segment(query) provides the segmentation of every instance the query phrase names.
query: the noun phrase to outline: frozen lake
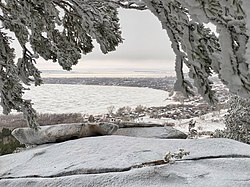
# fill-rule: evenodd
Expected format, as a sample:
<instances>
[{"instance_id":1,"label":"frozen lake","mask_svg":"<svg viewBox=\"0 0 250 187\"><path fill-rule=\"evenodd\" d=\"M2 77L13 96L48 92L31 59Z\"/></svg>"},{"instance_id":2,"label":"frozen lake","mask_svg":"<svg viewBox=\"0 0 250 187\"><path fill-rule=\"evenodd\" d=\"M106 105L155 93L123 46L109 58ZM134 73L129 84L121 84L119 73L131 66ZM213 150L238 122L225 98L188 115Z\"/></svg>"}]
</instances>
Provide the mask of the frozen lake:
<instances>
[{"instance_id":1,"label":"frozen lake","mask_svg":"<svg viewBox=\"0 0 250 187\"><path fill-rule=\"evenodd\" d=\"M139 105L148 106L162 106L167 104L171 101L165 101L166 98L168 98L168 92L147 88L128 87L108 86L79 85L52 84L46 84L36 87L32 86L30 90L26 92L24 97L27 99L32 99L34 104L34 108L40 113L75 113L94 114L107 113L107 108L111 106L115 106L115 111L120 107L126 106L135 107Z\"/></svg>"}]
</instances>

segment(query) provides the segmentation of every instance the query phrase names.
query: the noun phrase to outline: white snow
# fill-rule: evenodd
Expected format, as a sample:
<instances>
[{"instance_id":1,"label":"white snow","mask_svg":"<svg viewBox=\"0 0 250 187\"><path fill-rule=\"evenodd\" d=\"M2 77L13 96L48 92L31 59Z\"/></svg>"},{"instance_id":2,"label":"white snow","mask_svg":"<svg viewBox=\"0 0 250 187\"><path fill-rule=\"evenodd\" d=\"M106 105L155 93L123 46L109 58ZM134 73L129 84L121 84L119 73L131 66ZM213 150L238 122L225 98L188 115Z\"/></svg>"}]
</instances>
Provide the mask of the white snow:
<instances>
[{"instance_id":1,"label":"white snow","mask_svg":"<svg viewBox=\"0 0 250 187\"><path fill-rule=\"evenodd\" d=\"M38 87L33 87L25 93L24 98L32 99L34 103L34 108L40 113L70 113L95 114L104 114L108 112L107 107L114 106L116 110L121 107L127 106L134 107L141 105L149 107L152 106L160 106L172 103L166 99L169 93L165 91L148 88L131 87L111 86L82 85L57 84L45 84ZM0 107L0 112L2 110Z\"/></svg>"},{"instance_id":2,"label":"white snow","mask_svg":"<svg viewBox=\"0 0 250 187\"><path fill-rule=\"evenodd\" d=\"M189 121L193 119L195 121L196 121L195 129L199 132L205 131L209 131L213 132L217 129L222 130L225 128L225 124L223 120L223 116L226 114L227 110L222 110L219 112L217 111L203 115L199 117L196 117L188 119L175 120L170 118L165 118L157 119L151 118L148 116L146 116L142 118L137 119L136 122L153 123L165 124L166 123L174 123L175 125L173 127L185 133L188 133L188 125Z\"/></svg>"},{"instance_id":3,"label":"white snow","mask_svg":"<svg viewBox=\"0 0 250 187\"><path fill-rule=\"evenodd\" d=\"M117 136L104 136L100 137L93 137L74 140L56 144L50 144L41 146L15 154L0 156L0 186L10 187L31 186L79 186L106 187L113 186L132 187L153 186L157 187L166 186L192 186L196 187L201 186L230 186L249 185L249 169L250 146L245 144L231 140L223 139L183 140L167 140L147 138L140 138ZM132 167L147 162L162 160L167 151L176 152L180 147L186 151L190 151L190 156L184 157L184 161L178 161L173 164L165 164L157 166L149 166L145 165L140 168L134 168Z\"/></svg>"}]
</instances>

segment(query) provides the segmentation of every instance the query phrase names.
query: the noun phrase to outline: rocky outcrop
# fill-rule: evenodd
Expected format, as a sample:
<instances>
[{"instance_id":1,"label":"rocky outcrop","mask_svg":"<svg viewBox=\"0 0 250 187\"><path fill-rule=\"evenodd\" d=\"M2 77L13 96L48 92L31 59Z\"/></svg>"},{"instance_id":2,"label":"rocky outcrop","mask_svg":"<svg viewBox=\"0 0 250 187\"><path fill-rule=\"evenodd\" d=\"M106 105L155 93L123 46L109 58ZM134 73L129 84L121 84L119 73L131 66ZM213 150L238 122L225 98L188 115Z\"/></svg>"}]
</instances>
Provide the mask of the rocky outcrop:
<instances>
[{"instance_id":1,"label":"rocky outcrop","mask_svg":"<svg viewBox=\"0 0 250 187\"><path fill-rule=\"evenodd\" d=\"M153 138L168 139L186 139L187 137L188 136L184 133L172 127L164 126L166 127L140 127L122 128L119 129L113 134L118 135L128 136L137 137Z\"/></svg>"},{"instance_id":2,"label":"rocky outcrop","mask_svg":"<svg viewBox=\"0 0 250 187\"><path fill-rule=\"evenodd\" d=\"M43 145L18 153L0 157L0 186L11 187L18 187L22 186L29 187L55 186L60 187L69 186L108 187L112 186L121 187L141 187L145 186L149 187L182 186L202 187L211 186L250 186L250 146L236 141L225 139L172 140L119 136L106 136L90 137L68 141L60 143ZM167 152L175 152L180 148L189 151L190 155L181 160L177 160L171 164L162 161Z\"/></svg>"},{"instance_id":3,"label":"rocky outcrop","mask_svg":"<svg viewBox=\"0 0 250 187\"><path fill-rule=\"evenodd\" d=\"M12 131L12 134L20 143L28 145L37 145L49 143L60 142L73 139L92 136L105 135L109 135L115 132L118 128L118 126L114 124L110 123L73 123L71 124L65 124L46 126L42 126L37 130L29 128L18 128Z\"/></svg>"}]
</instances>

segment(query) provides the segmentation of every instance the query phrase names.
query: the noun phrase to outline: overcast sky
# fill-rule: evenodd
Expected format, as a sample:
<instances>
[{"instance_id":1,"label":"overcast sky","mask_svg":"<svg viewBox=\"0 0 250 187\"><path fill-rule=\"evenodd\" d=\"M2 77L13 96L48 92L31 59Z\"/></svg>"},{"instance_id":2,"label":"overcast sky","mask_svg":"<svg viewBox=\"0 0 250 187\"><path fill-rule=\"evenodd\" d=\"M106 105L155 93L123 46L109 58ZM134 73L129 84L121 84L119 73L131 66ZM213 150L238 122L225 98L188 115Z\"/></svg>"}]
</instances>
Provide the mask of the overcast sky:
<instances>
[{"instance_id":1,"label":"overcast sky","mask_svg":"<svg viewBox=\"0 0 250 187\"><path fill-rule=\"evenodd\" d=\"M155 16L148 11L128 10L119 10L119 14L123 38L125 39L123 43L119 45L116 51L109 53L105 55L101 53L98 44L92 53L84 56L79 62L77 66L73 68L73 70L95 68L143 68L147 69L152 68L154 69L159 68L168 69L169 67L174 70L174 54L171 49L169 40L165 30L163 31L160 23ZM47 62L39 60L38 65L39 69L60 69L58 65L56 65L51 62Z\"/></svg>"}]
</instances>

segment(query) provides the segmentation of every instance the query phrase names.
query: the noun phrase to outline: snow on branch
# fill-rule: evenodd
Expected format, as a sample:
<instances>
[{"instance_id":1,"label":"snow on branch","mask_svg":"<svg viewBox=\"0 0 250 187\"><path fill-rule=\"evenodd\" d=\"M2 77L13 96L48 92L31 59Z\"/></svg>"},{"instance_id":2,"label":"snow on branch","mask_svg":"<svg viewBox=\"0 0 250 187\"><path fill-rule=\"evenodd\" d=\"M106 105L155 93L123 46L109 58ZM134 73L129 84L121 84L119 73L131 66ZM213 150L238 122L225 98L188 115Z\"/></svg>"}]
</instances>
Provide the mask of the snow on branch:
<instances>
[{"instance_id":1,"label":"snow on branch","mask_svg":"<svg viewBox=\"0 0 250 187\"><path fill-rule=\"evenodd\" d=\"M146 10L147 8L145 3L141 0L108 0L108 2L116 4L120 7L128 9Z\"/></svg>"},{"instance_id":2,"label":"snow on branch","mask_svg":"<svg viewBox=\"0 0 250 187\"><path fill-rule=\"evenodd\" d=\"M211 22L216 26L219 37L220 48L221 52L219 54L221 57L221 61L217 62L220 71L217 72L223 83L227 85L231 92L244 97L249 98L250 92L250 83L249 64L250 62L246 60L246 45L248 41L249 37L246 26L247 21L246 14L250 6L242 6L242 0L214 0L210 1L200 0L184 0L179 2L185 7L189 10L190 18L194 21L201 23L206 23Z\"/></svg>"},{"instance_id":3,"label":"snow on branch","mask_svg":"<svg viewBox=\"0 0 250 187\"><path fill-rule=\"evenodd\" d=\"M189 76L194 79L194 85L198 88L198 92L209 102L214 105L217 101L215 93L212 89L212 82L208 79L212 74L213 67L215 72L218 72L217 65L220 58L218 58L220 51L219 43L217 38L209 29L198 23L190 20L188 11L181 3L177 1L167 0L144 0L147 6L158 18L162 24L162 28L166 30L172 44L172 48L176 55L176 71L178 80L175 85L175 89L183 92L186 96L193 95L192 87L191 83L184 79L184 76L182 71L183 63L190 69Z\"/></svg>"},{"instance_id":4,"label":"snow on branch","mask_svg":"<svg viewBox=\"0 0 250 187\"><path fill-rule=\"evenodd\" d=\"M217 100L212 85L212 83L209 79L213 72L217 74L223 83L226 84L231 92L244 97L249 98L250 94L250 80L249 67L250 61L248 60L250 47L246 48L247 44L249 47L249 31L246 27L250 28L249 20L250 16L249 9L250 4L246 1L236 0L213 0L209 1L205 0L144 0L149 10L156 15L169 36L172 43L172 48L176 55L176 70L178 79L175 85L176 89L183 91L186 96L191 87L184 80L182 69L184 62L189 69L189 75L194 81L194 85L198 88L198 92L209 102L213 105ZM219 35L218 37L210 31L210 29L204 27L204 23L211 23L215 25ZM243 1L245 6L242 6Z\"/></svg>"},{"instance_id":5,"label":"snow on branch","mask_svg":"<svg viewBox=\"0 0 250 187\"><path fill-rule=\"evenodd\" d=\"M118 6L108 2L103 1L81 0L45 0L41 1L35 0L28 0L24 1L14 0L6 0L0 3L0 7L2 11L0 18L3 28L9 30L14 33L16 38L23 50L23 55L16 63L14 60L14 49L9 48L9 39L2 33L1 51L5 51L0 60L1 67L0 68L2 82L0 86L1 96L1 104L4 109L5 114L10 113L12 109L19 111L23 111L30 127L34 127L38 126L35 120L35 112L30 101L22 100L23 90L22 83L29 85L33 81L37 86L42 83L40 72L35 66L36 58L41 57L47 60L51 60L58 63L66 70L71 70L72 66L77 64L82 54L90 53L94 47L91 41L96 40L99 44L102 52L107 53L115 50L118 45L122 41L117 9ZM6 86L7 83L13 86Z\"/></svg>"}]
</instances>

